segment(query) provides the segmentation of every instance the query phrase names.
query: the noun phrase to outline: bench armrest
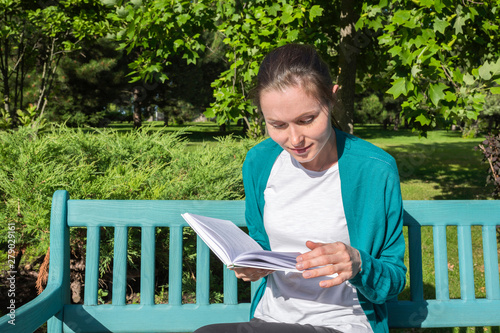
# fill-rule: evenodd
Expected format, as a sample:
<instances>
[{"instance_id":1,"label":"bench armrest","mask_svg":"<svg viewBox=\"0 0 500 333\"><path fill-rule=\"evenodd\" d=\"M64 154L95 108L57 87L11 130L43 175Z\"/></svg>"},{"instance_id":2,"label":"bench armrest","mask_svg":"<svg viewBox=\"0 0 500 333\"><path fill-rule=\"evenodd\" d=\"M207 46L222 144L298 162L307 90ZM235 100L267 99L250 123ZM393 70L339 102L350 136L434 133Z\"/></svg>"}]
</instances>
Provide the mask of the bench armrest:
<instances>
[{"instance_id":1,"label":"bench armrest","mask_svg":"<svg viewBox=\"0 0 500 333\"><path fill-rule=\"evenodd\" d=\"M0 318L0 332L32 332L49 320L50 318L63 309L62 294L62 286L48 285L46 289L38 296L28 303L17 309L13 313L5 315Z\"/></svg>"}]
</instances>

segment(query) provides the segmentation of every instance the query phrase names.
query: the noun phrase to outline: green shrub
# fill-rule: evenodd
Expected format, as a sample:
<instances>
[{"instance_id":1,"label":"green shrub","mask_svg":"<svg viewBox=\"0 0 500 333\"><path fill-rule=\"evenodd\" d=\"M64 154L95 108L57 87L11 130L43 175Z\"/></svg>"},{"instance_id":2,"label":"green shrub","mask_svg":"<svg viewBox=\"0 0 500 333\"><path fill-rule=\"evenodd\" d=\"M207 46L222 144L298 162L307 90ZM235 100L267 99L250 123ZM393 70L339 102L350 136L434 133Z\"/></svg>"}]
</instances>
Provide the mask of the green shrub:
<instances>
[{"instance_id":1,"label":"green shrub","mask_svg":"<svg viewBox=\"0 0 500 333\"><path fill-rule=\"evenodd\" d=\"M486 136L485 140L475 148L483 153L483 161L488 163L489 166L487 174L486 183L493 183L495 187L494 191L492 195L497 197L500 196L500 134L496 136L491 134Z\"/></svg>"},{"instance_id":2,"label":"green shrub","mask_svg":"<svg viewBox=\"0 0 500 333\"><path fill-rule=\"evenodd\" d=\"M373 94L369 95L361 99L361 101L357 103L356 108L357 110L355 115L357 119L356 118L356 122L360 123L369 124L380 124L383 122L382 115L384 107L377 95Z\"/></svg>"},{"instance_id":3,"label":"green shrub","mask_svg":"<svg viewBox=\"0 0 500 333\"><path fill-rule=\"evenodd\" d=\"M485 102L483 111L481 113L479 118L481 131L482 129L491 133L498 133L500 130L500 95L488 95Z\"/></svg>"},{"instance_id":4,"label":"green shrub","mask_svg":"<svg viewBox=\"0 0 500 333\"><path fill-rule=\"evenodd\" d=\"M241 174L241 166L247 151L256 142L247 139L237 140L230 138L219 139L219 144L205 144L197 148L188 147L179 134L143 130L122 134L112 130L99 130L87 132L81 129L71 129L64 127L53 127L50 131L36 134L36 130L22 127L17 131L0 131L0 216L5 222L0 225L0 244L6 244L7 223L16 223L16 248L24 252L24 261L29 262L46 253L49 243L49 232L51 199L55 190L67 189L72 199L171 199L176 200L199 199L243 199L244 195ZM131 232L130 258L133 262L139 245L135 240L136 234ZM103 232L103 246L112 250L112 232L108 238ZM110 258L103 256L103 273L110 263ZM3 256L6 256L6 246L2 246Z\"/></svg>"}]
</instances>

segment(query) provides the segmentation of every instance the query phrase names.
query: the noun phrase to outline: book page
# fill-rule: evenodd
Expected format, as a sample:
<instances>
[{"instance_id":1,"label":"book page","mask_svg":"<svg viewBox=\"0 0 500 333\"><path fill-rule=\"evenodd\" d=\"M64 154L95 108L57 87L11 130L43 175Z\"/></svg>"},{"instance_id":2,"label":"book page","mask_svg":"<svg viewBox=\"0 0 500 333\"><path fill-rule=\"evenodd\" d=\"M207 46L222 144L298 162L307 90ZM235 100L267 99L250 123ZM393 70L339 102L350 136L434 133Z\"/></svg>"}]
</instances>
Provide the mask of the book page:
<instances>
[{"instance_id":1,"label":"book page","mask_svg":"<svg viewBox=\"0 0 500 333\"><path fill-rule=\"evenodd\" d=\"M187 213L181 215L207 245L227 266L231 265L236 257L244 252L257 251L263 250L259 244L231 221L213 218Z\"/></svg>"},{"instance_id":2,"label":"book page","mask_svg":"<svg viewBox=\"0 0 500 333\"><path fill-rule=\"evenodd\" d=\"M234 263L235 267L251 267L264 269L277 270L290 271L299 272L295 267L296 263L296 257L301 254L298 252L280 252L260 250L261 251L255 251L244 253L240 255L235 259Z\"/></svg>"}]
</instances>

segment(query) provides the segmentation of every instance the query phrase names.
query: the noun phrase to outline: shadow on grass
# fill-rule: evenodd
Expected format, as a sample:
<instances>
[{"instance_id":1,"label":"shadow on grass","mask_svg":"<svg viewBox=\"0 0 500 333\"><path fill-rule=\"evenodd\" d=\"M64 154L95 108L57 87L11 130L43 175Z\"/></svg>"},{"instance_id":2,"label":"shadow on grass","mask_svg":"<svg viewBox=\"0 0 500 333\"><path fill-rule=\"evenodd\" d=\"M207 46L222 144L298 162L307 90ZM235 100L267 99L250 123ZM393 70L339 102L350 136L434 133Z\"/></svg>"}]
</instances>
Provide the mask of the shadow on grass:
<instances>
[{"instance_id":1,"label":"shadow on grass","mask_svg":"<svg viewBox=\"0 0 500 333\"><path fill-rule=\"evenodd\" d=\"M486 178L488 167L482 160L482 154L474 149L475 143L471 142L453 142L451 143L433 143L429 144L417 143L386 147L385 150L395 158L397 162L399 171L402 182L414 180L429 183L437 183L441 194L431 198L436 200L455 199L485 199L489 198L494 188L489 189L486 185Z\"/></svg>"},{"instance_id":2,"label":"shadow on grass","mask_svg":"<svg viewBox=\"0 0 500 333\"><path fill-rule=\"evenodd\" d=\"M402 128L396 131L391 128L385 129L380 125L356 125L354 129L355 135L359 137L369 141L375 139L387 139L409 137L419 137L418 132L414 132L410 129ZM446 131L439 131L441 137L454 138L461 138L463 134L459 131L444 130ZM428 132L432 134L432 131Z\"/></svg>"},{"instance_id":3,"label":"shadow on grass","mask_svg":"<svg viewBox=\"0 0 500 333\"><path fill-rule=\"evenodd\" d=\"M356 125L354 131L356 136L364 139L369 141L373 139L386 139L402 137L418 137L418 134L413 132L409 129L401 129L397 131L390 129L385 129L379 125Z\"/></svg>"},{"instance_id":4,"label":"shadow on grass","mask_svg":"<svg viewBox=\"0 0 500 333\"><path fill-rule=\"evenodd\" d=\"M162 131L166 133L179 132L181 137L192 143L207 142L215 142L217 137L222 137L231 135L235 137L244 137L245 135L242 126L234 125L228 126L227 131L221 131L220 128L217 124L210 122L186 123L181 125L175 124L174 125L164 126L162 122L151 122L153 123L144 122L142 128L143 130L158 131ZM113 123L107 126L120 133L127 133L133 130L132 123Z\"/></svg>"}]
</instances>

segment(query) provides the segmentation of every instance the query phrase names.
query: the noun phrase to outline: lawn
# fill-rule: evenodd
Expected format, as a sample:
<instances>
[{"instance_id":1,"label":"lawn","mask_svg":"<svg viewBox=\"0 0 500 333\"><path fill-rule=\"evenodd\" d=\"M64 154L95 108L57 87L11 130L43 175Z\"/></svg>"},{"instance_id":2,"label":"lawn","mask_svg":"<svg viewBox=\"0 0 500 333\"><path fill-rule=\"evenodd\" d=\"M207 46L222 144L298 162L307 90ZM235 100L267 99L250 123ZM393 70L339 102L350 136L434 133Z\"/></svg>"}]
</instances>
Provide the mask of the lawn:
<instances>
[{"instance_id":1,"label":"lawn","mask_svg":"<svg viewBox=\"0 0 500 333\"><path fill-rule=\"evenodd\" d=\"M400 173L403 198L407 200L483 199L489 198L493 188L485 186L486 171L489 166L482 161L482 154L473 148L485 139L481 138L468 139L462 138L460 131L437 131L429 132L427 138L422 138L408 130L394 132L371 127L362 127L355 133L359 136L384 149L396 159Z\"/></svg>"}]
</instances>

